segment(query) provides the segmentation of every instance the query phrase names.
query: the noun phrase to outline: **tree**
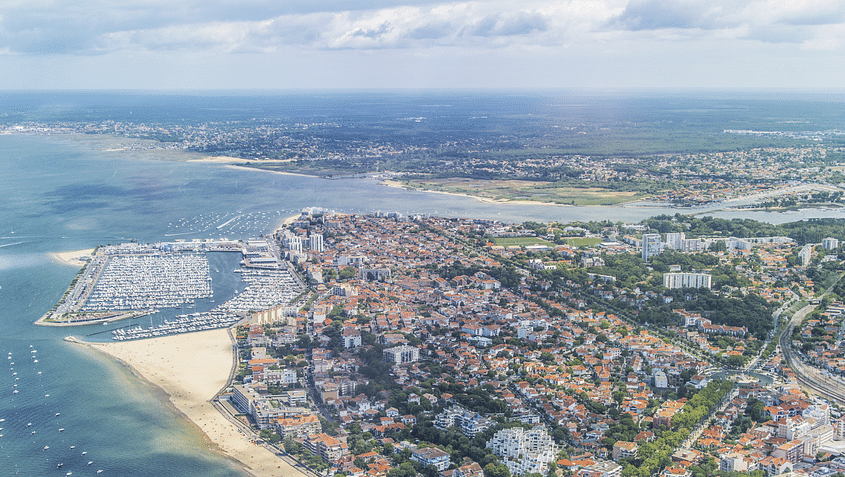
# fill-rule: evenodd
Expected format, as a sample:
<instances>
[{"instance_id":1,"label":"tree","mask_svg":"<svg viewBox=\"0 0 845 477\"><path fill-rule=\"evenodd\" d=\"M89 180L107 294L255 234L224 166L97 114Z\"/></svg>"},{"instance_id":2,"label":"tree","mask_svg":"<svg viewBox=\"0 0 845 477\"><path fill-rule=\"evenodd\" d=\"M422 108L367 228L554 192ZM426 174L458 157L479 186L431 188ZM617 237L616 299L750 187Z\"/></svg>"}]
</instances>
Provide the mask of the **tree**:
<instances>
[{"instance_id":1,"label":"tree","mask_svg":"<svg viewBox=\"0 0 845 477\"><path fill-rule=\"evenodd\" d=\"M492 463L487 464L483 469L485 477L510 477L510 472L505 464L496 464Z\"/></svg>"},{"instance_id":2,"label":"tree","mask_svg":"<svg viewBox=\"0 0 845 477\"><path fill-rule=\"evenodd\" d=\"M766 419L765 403L756 399L751 398L748 403L746 409L746 413L750 418L756 422L764 422Z\"/></svg>"},{"instance_id":3,"label":"tree","mask_svg":"<svg viewBox=\"0 0 845 477\"><path fill-rule=\"evenodd\" d=\"M354 277L357 273L357 269L348 266L344 268L339 272L338 277L341 280L347 280Z\"/></svg>"}]
</instances>

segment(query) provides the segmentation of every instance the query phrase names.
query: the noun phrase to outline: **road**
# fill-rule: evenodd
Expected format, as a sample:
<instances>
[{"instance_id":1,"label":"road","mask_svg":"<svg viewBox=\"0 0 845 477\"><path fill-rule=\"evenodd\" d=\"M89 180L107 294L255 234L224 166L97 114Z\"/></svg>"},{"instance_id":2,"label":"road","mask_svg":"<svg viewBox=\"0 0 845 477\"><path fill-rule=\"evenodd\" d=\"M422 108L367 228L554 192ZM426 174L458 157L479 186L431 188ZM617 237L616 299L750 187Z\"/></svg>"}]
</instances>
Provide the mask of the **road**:
<instances>
[{"instance_id":1,"label":"road","mask_svg":"<svg viewBox=\"0 0 845 477\"><path fill-rule=\"evenodd\" d=\"M815 367L804 363L797 355L791 346L791 338L794 327L800 324L805 317L815 309L817 305L808 305L795 313L779 339L780 347L787 365L792 369L798 382L815 393L828 399L840 405L845 405L845 381L838 377L833 376ZM824 298L828 294L839 280L833 283L820 298Z\"/></svg>"},{"instance_id":2,"label":"road","mask_svg":"<svg viewBox=\"0 0 845 477\"><path fill-rule=\"evenodd\" d=\"M814 305L808 305L795 313L789 324L785 329L780 338L780 345L785 362L795 374L797 381L802 385L810 389L815 393L831 400L840 405L845 405L845 383L840 378L831 376L820 370L801 361L791 346L792 331L795 326L800 324L803 319L817 307Z\"/></svg>"}]
</instances>

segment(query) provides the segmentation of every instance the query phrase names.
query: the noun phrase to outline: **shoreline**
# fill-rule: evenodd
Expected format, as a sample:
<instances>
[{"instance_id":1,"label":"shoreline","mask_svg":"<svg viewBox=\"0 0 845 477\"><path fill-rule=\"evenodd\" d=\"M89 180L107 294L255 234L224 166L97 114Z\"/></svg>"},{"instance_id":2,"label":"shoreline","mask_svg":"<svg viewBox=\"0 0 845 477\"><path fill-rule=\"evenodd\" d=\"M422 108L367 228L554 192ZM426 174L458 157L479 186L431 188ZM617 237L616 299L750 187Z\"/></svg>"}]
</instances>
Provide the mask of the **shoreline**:
<instances>
[{"instance_id":1,"label":"shoreline","mask_svg":"<svg viewBox=\"0 0 845 477\"><path fill-rule=\"evenodd\" d=\"M80 259L85 258L92 258L95 248L91 248L89 249L84 249L75 251L55 252L49 254L52 260L61 264L80 268L84 267L88 262Z\"/></svg>"},{"instance_id":2,"label":"shoreline","mask_svg":"<svg viewBox=\"0 0 845 477\"><path fill-rule=\"evenodd\" d=\"M567 204L559 204L551 202L545 202L526 200L516 200L494 199L457 192L438 191L422 188L413 188L402 185L401 182L389 179L382 179L379 184L386 187L402 189L402 190L449 195L474 199L481 203L511 205L531 205L548 206L571 207L578 207L577 205ZM605 208L610 206L601 206Z\"/></svg>"},{"instance_id":3,"label":"shoreline","mask_svg":"<svg viewBox=\"0 0 845 477\"><path fill-rule=\"evenodd\" d=\"M303 473L261 446L255 444L218 410L212 401L229 383L229 377L237 362L230 333L226 328L147 339L114 343L91 343L72 338L67 339L109 356L130 369L133 374L161 390L168 397L168 401L191 423L203 432L211 449L236 462L249 474L257 477L282 475L296 477L307 477Z\"/></svg>"},{"instance_id":4,"label":"shoreline","mask_svg":"<svg viewBox=\"0 0 845 477\"><path fill-rule=\"evenodd\" d=\"M315 175L310 175L306 174L282 171L277 171L248 166L245 165L227 162L220 162L218 163L228 168L235 168L241 170L247 170L260 172L293 176L313 178L318 179L324 179L323 177ZM255 161L243 161L246 162L250 162L255 163Z\"/></svg>"}]
</instances>

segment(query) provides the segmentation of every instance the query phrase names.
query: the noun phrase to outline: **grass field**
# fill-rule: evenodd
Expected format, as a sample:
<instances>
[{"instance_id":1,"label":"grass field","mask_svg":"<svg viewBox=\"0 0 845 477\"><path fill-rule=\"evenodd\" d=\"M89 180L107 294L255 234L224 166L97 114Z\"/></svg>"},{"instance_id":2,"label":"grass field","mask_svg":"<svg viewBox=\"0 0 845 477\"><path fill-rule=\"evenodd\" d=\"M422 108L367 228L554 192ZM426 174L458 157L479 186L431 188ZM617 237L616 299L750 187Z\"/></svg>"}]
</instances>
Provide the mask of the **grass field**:
<instances>
[{"instance_id":1,"label":"grass field","mask_svg":"<svg viewBox=\"0 0 845 477\"><path fill-rule=\"evenodd\" d=\"M523 246L539 244L551 246L554 246L554 243L535 237L497 237L492 239L496 245L503 246L515 246L513 245Z\"/></svg>"},{"instance_id":2,"label":"grass field","mask_svg":"<svg viewBox=\"0 0 845 477\"><path fill-rule=\"evenodd\" d=\"M451 179L435 179L419 181L401 181L402 186L414 189L463 194L486 199L502 201L528 201L566 205L613 205L642 199L648 196L639 192L627 191L615 191L598 187L573 187L554 183L513 180L479 180L460 178Z\"/></svg>"},{"instance_id":3,"label":"grass field","mask_svg":"<svg viewBox=\"0 0 845 477\"><path fill-rule=\"evenodd\" d=\"M586 237L584 238L564 238L567 244L575 247L584 246L595 246L603 240L601 238L593 237Z\"/></svg>"}]
</instances>

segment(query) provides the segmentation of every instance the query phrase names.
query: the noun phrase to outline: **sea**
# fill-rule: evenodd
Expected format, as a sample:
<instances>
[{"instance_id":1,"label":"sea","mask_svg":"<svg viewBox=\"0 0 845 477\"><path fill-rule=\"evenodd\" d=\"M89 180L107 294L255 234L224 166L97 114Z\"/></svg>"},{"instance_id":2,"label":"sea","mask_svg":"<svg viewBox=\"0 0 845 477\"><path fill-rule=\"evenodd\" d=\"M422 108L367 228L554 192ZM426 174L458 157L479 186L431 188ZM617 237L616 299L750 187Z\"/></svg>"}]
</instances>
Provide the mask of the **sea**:
<instances>
[{"instance_id":1,"label":"sea","mask_svg":"<svg viewBox=\"0 0 845 477\"><path fill-rule=\"evenodd\" d=\"M454 217L474 217L508 222L594 220L635 222L654 215L691 212L660 206L618 207L576 207L489 203L466 197L389 188L374 179L328 179L275 173L202 162L187 162L181 152L116 151L108 137L70 134L0 134L0 357L8 366L0 371L0 476L96 475L111 476L243 476L244 470L215 451L197 428L181 417L158 388L137 379L127 368L85 347L64 341L67 335L95 341L108 340L107 327L97 325L69 328L40 327L32 324L59 300L79 269L54 261L49 254L135 240L143 243L170 240L216 238L245 239L274 231L285 219L310 206L343 213L394 212ZM811 209L790 214L758 211L719 211L715 208L694 211L727 218L742 217L778 223L813 217L843 217L840 209ZM226 296L241 283L214 275L214 296ZM215 269L228 270L237 265L237 258L222 254L210 263Z\"/></svg>"}]
</instances>

